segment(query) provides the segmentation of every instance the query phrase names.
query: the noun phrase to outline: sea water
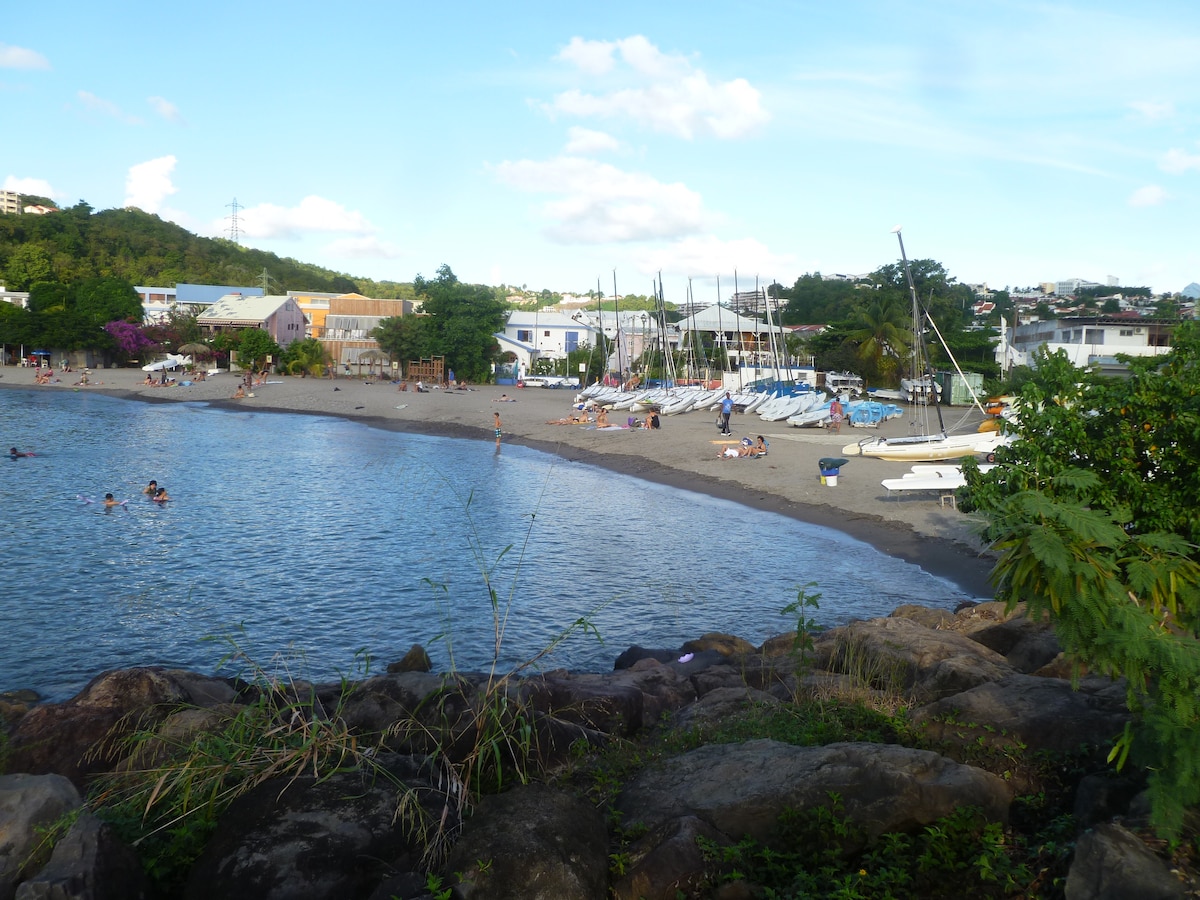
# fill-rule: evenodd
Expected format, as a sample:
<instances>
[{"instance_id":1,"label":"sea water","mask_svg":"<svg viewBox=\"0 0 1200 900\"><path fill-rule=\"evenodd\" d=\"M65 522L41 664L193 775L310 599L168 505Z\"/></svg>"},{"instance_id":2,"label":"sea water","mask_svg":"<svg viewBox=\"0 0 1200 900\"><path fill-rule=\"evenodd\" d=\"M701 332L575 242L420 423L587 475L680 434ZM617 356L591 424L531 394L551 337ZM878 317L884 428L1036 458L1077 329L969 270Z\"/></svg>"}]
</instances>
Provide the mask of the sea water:
<instances>
[{"instance_id":1,"label":"sea water","mask_svg":"<svg viewBox=\"0 0 1200 900\"><path fill-rule=\"evenodd\" d=\"M51 699L65 699L106 669L153 664L238 675L251 662L274 674L323 680L378 671L420 642L440 669L481 669L496 657L505 668L536 659L534 667L604 672L629 645L671 648L711 630L731 633L757 643L796 624L779 612L803 589L821 595L815 617L824 625L886 614L901 603L917 601L949 609L968 596L953 584L837 532L692 492L651 483L518 446L393 432L338 418L211 408L201 403L147 403L85 392L0 390L0 443L37 453L32 458L0 459L0 691L28 687ZM151 478L167 489L172 501L156 505L140 492ZM125 505L105 509L102 498L109 491Z\"/></svg>"}]
</instances>

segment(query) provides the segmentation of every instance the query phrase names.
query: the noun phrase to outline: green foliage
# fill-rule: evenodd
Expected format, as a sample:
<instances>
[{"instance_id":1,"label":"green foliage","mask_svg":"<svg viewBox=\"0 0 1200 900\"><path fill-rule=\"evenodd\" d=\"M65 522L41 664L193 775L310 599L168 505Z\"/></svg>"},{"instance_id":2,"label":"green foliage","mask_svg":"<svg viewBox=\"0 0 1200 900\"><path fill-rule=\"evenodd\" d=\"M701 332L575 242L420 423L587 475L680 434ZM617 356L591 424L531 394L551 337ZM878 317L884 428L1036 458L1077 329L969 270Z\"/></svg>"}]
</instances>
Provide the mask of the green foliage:
<instances>
[{"instance_id":1,"label":"green foliage","mask_svg":"<svg viewBox=\"0 0 1200 900\"><path fill-rule=\"evenodd\" d=\"M423 315L408 315L386 318L371 332L371 336L391 359L400 363L402 376L407 370L407 363L440 354L434 343L435 334L430 317Z\"/></svg>"},{"instance_id":2,"label":"green foliage","mask_svg":"<svg viewBox=\"0 0 1200 900\"><path fill-rule=\"evenodd\" d=\"M816 582L811 582L797 589L796 600L781 609L781 615L795 617L796 623L793 651L797 657L798 668L802 671L808 667L814 647L813 633L819 631L820 627L811 614L819 609L820 593L808 594L807 589L816 586Z\"/></svg>"},{"instance_id":3,"label":"green foliage","mask_svg":"<svg viewBox=\"0 0 1200 900\"><path fill-rule=\"evenodd\" d=\"M711 880L716 883L740 882L756 889L757 895L773 898L857 898L861 900L976 897L997 898L1040 895L1024 893L1033 878L1030 863L1039 861L1026 845L997 823L987 821L977 808L964 807L915 833L888 833L874 839L845 816L840 796L832 793L828 805L800 811L788 810L779 817L774 838L764 844L749 838L725 848L702 838L700 847L713 868Z\"/></svg>"},{"instance_id":4,"label":"green foliage","mask_svg":"<svg viewBox=\"0 0 1200 900\"><path fill-rule=\"evenodd\" d=\"M1031 381L1021 391L1016 443L997 452L1002 466L986 474L970 472L963 499L966 507L986 514L985 536L1001 554L993 575L1000 599L1028 601L1030 615L1050 614L1064 650L1091 669L1127 678L1129 704L1138 719L1114 750L1114 760L1129 758L1152 769L1151 796L1155 822L1164 833L1178 835L1183 809L1200 799L1200 551L1200 329L1190 322L1176 330L1174 347L1164 357L1129 360L1130 377L1113 380L1073 368L1063 354L1041 355Z\"/></svg>"},{"instance_id":5,"label":"green foliage","mask_svg":"<svg viewBox=\"0 0 1200 900\"><path fill-rule=\"evenodd\" d=\"M280 368L289 374L305 374L315 376L322 375L326 366L330 364L323 344L318 339L312 338L292 342L283 352L279 360Z\"/></svg>"},{"instance_id":6,"label":"green foliage","mask_svg":"<svg viewBox=\"0 0 1200 900\"><path fill-rule=\"evenodd\" d=\"M268 332L261 329L243 329L238 332L239 336L237 347L237 362L240 367L258 370L264 367L268 355L277 360L282 357L282 350Z\"/></svg>"},{"instance_id":7,"label":"green foliage","mask_svg":"<svg viewBox=\"0 0 1200 900\"><path fill-rule=\"evenodd\" d=\"M505 303L496 299L493 288L481 285L468 285L460 282L448 265L442 265L435 280L427 280L420 276L415 279L414 288L422 300L422 311L428 318L427 326L431 333L428 346L432 354L445 356L448 369L453 369L459 378L476 382L487 381L499 347L494 335L503 329L506 319Z\"/></svg>"}]
</instances>

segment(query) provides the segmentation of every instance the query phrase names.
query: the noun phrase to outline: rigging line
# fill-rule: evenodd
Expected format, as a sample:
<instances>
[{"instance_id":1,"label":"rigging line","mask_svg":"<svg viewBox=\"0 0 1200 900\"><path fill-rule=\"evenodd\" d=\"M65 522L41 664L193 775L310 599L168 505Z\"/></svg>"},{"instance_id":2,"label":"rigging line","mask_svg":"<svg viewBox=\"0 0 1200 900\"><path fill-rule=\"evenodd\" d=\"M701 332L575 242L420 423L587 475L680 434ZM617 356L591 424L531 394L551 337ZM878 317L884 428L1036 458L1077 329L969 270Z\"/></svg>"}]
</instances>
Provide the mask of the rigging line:
<instances>
[{"instance_id":1,"label":"rigging line","mask_svg":"<svg viewBox=\"0 0 1200 900\"><path fill-rule=\"evenodd\" d=\"M919 361L916 354L919 352L927 365L928 355L925 350L923 329L920 324L920 304L900 231L898 227L895 232L899 242L905 274L910 291L913 307L914 345L914 372L917 371ZM933 388L932 375L930 375L929 389L926 393L926 400L932 394L941 434L945 434L946 430L936 392ZM928 401L925 405L928 414Z\"/></svg>"}]
</instances>

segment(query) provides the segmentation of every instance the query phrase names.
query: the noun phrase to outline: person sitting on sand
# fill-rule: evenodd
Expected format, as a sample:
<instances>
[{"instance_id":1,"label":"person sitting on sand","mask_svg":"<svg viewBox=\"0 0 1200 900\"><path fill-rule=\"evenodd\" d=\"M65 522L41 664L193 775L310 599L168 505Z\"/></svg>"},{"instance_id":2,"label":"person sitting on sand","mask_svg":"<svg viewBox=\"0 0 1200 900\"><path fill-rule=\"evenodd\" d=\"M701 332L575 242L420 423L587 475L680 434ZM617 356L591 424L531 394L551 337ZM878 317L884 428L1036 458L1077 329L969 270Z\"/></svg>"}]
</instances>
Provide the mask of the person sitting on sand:
<instances>
[{"instance_id":1,"label":"person sitting on sand","mask_svg":"<svg viewBox=\"0 0 1200 900\"><path fill-rule=\"evenodd\" d=\"M143 384L149 386L154 386L155 382L151 374L148 373L144 379Z\"/></svg>"},{"instance_id":2,"label":"person sitting on sand","mask_svg":"<svg viewBox=\"0 0 1200 900\"><path fill-rule=\"evenodd\" d=\"M659 416L659 411L652 409L646 416L644 424L644 428L649 429L659 429L661 426Z\"/></svg>"},{"instance_id":3,"label":"person sitting on sand","mask_svg":"<svg viewBox=\"0 0 1200 900\"><path fill-rule=\"evenodd\" d=\"M769 448L769 444L762 435L758 435L753 448L756 455L761 456L767 455Z\"/></svg>"},{"instance_id":4,"label":"person sitting on sand","mask_svg":"<svg viewBox=\"0 0 1200 900\"><path fill-rule=\"evenodd\" d=\"M604 407L600 407L596 415L595 423L597 428L604 428L609 426L607 415L607 409Z\"/></svg>"},{"instance_id":5,"label":"person sitting on sand","mask_svg":"<svg viewBox=\"0 0 1200 900\"><path fill-rule=\"evenodd\" d=\"M165 488L159 487L151 499L155 502L160 503L168 501L171 499L167 494Z\"/></svg>"},{"instance_id":6,"label":"person sitting on sand","mask_svg":"<svg viewBox=\"0 0 1200 900\"><path fill-rule=\"evenodd\" d=\"M157 493L158 487L157 481L152 479L148 483L147 487L143 489L143 493L152 497Z\"/></svg>"},{"instance_id":7,"label":"person sitting on sand","mask_svg":"<svg viewBox=\"0 0 1200 900\"><path fill-rule=\"evenodd\" d=\"M89 382L87 373L86 371L80 375L80 380L76 382L76 386L88 386Z\"/></svg>"},{"instance_id":8,"label":"person sitting on sand","mask_svg":"<svg viewBox=\"0 0 1200 900\"><path fill-rule=\"evenodd\" d=\"M246 395L245 386L240 383L231 399L244 399Z\"/></svg>"}]
</instances>

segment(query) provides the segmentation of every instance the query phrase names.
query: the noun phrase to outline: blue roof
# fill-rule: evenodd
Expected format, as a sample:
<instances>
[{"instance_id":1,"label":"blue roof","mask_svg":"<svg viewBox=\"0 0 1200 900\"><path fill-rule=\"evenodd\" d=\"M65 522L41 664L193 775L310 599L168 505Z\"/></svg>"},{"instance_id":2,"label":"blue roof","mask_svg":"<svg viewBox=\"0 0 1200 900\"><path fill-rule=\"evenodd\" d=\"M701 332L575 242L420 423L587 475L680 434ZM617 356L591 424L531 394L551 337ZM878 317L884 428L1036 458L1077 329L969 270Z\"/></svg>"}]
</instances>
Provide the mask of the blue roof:
<instances>
[{"instance_id":1,"label":"blue roof","mask_svg":"<svg viewBox=\"0 0 1200 900\"><path fill-rule=\"evenodd\" d=\"M222 297L229 294L241 294L245 296L262 296L264 292L262 287L230 286L193 284L180 283L176 284L176 300L182 303L203 304L212 305Z\"/></svg>"}]
</instances>

